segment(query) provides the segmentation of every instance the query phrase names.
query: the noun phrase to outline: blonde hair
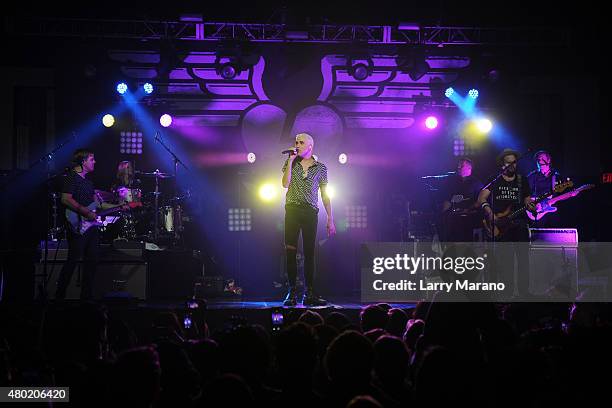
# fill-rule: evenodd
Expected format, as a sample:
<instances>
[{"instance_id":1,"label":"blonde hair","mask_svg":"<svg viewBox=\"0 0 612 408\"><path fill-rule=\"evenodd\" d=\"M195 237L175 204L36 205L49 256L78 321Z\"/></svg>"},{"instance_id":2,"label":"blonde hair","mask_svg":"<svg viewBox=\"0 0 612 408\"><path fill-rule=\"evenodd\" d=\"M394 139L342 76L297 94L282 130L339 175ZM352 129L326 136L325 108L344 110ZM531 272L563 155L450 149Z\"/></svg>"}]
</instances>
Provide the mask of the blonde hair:
<instances>
[{"instance_id":1,"label":"blonde hair","mask_svg":"<svg viewBox=\"0 0 612 408\"><path fill-rule=\"evenodd\" d=\"M310 134L306 133L298 133L295 137L296 139L301 136L302 137L308 141L313 148L314 146L314 140Z\"/></svg>"},{"instance_id":2,"label":"blonde hair","mask_svg":"<svg viewBox=\"0 0 612 408\"><path fill-rule=\"evenodd\" d=\"M132 184L134 177L134 170L131 161L123 161L118 164L116 178L118 184L126 186L130 186Z\"/></svg>"}]
</instances>

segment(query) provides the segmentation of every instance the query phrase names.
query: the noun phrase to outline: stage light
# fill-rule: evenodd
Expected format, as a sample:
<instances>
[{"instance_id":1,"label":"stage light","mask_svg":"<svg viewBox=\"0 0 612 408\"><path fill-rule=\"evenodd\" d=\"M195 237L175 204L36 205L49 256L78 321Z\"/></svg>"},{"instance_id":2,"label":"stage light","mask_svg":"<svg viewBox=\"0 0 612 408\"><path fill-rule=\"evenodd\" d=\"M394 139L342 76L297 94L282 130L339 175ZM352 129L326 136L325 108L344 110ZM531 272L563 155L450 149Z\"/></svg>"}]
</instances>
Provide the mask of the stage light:
<instances>
[{"instance_id":1,"label":"stage light","mask_svg":"<svg viewBox=\"0 0 612 408\"><path fill-rule=\"evenodd\" d=\"M476 125L479 131L483 133L488 133L492 128L492 123L489 119L483 118L476 120Z\"/></svg>"},{"instance_id":2,"label":"stage light","mask_svg":"<svg viewBox=\"0 0 612 408\"><path fill-rule=\"evenodd\" d=\"M479 94L478 90L474 89L470 89L468 93L468 96L473 99L477 99L479 95Z\"/></svg>"},{"instance_id":3,"label":"stage light","mask_svg":"<svg viewBox=\"0 0 612 408\"><path fill-rule=\"evenodd\" d=\"M120 154L142 154L143 148L143 139L142 132L138 131L120 131Z\"/></svg>"},{"instance_id":4,"label":"stage light","mask_svg":"<svg viewBox=\"0 0 612 408\"><path fill-rule=\"evenodd\" d=\"M171 115L167 114L165 114L161 115L159 122L160 121L161 126L165 127L169 127L172 123L172 119Z\"/></svg>"},{"instance_id":5,"label":"stage light","mask_svg":"<svg viewBox=\"0 0 612 408\"><path fill-rule=\"evenodd\" d=\"M345 153L341 153L338 158L339 163L342 164L346 164L348 159L348 157Z\"/></svg>"},{"instance_id":6,"label":"stage light","mask_svg":"<svg viewBox=\"0 0 612 408\"><path fill-rule=\"evenodd\" d=\"M231 63L232 62L228 62L222 65L221 65L219 69L218 70L219 75L223 78L229 80L235 78L240 71L235 64Z\"/></svg>"},{"instance_id":7,"label":"stage light","mask_svg":"<svg viewBox=\"0 0 612 408\"><path fill-rule=\"evenodd\" d=\"M463 139L456 139L454 140L453 149L453 154L455 157L464 156L465 154L465 143Z\"/></svg>"},{"instance_id":8,"label":"stage light","mask_svg":"<svg viewBox=\"0 0 612 408\"><path fill-rule=\"evenodd\" d=\"M247 231L251 231L251 208L228 208L228 229L230 232Z\"/></svg>"},{"instance_id":9,"label":"stage light","mask_svg":"<svg viewBox=\"0 0 612 408\"><path fill-rule=\"evenodd\" d=\"M432 130L438 127L438 119L434 116L428 116L425 121L425 125L427 129Z\"/></svg>"},{"instance_id":10,"label":"stage light","mask_svg":"<svg viewBox=\"0 0 612 408\"><path fill-rule=\"evenodd\" d=\"M126 83L122 82L118 84L116 88L117 92L122 95L128 90L128 87Z\"/></svg>"},{"instance_id":11,"label":"stage light","mask_svg":"<svg viewBox=\"0 0 612 408\"><path fill-rule=\"evenodd\" d=\"M423 76L427 74L431 68L425 58L419 58L415 61L415 65L408 73L410 78L414 81L420 80Z\"/></svg>"},{"instance_id":12,"label":"stage light","mask_svg":"<svg viewBox=\"0 0 612 408\"><path fill-rule=\"evenodd\" d=\"M353 77L357 80L362 81L366 79L369 75L369 71L367 66L366 65L362 63L358 63L353 66L351 70L352 74Z\"/></svg>"},{"instance_id":13,"label":"stage light","mask_svg":"<svg viewBox=\"0 0 612 408\"><path fill-rule=\"evenodd\" d=\"M336 196L336 191L334 187L329 184L326 187L326 192L329 198L332 199Z\"/></svg>"},{"instance_id":14,"label":"stage light","mask_svg":"<svg viewBox=\"0 0 612 408\"><path fill-rule=\"evenodd\" d=\"M454 89L451 87L450 87L445 90L445 96L449 98L454 94Z\"/></svg>"},{"instance_id":15,"label":"stage light","mask_svg":"<svg viewBox=\"0 0 612 408\"><path fill-rule=\"evenodd\" d=\"M247 154L247 161L252 164L253 163L256 161L256 157L255 153L251 152Z\"/></svg>"},{"instance_id":16,"label":"stage light","mask_svg":"<svg viewBox=\"0 0 612 408\"><path fill-rule=\"evenodd\" d=\"M276 187L271 183L264 183L259 189L259 197L264 201L269 202L273 200L277 197L278 193L278 191Z\"/></svg>"},{"instance_id":17,"label":"stage light","mask_svg":"<svg viewBox=\"0 0 612 408\"><path fill-rule=\"evenodd\" d=\"M368 78L372 74L373 70L374 64L370 55L366 52L360 53L356 56L355 54L347 56L347 68L348 74L358 81L362 81Z\"/></svg>"},{"instance_id":18,"label":"stage light","mask_svg":"<svg viewBox=\"0 0 612 408\"><path fill-rule=\"evenodd\" d=\"M154 89L152 84L149 83L145 83L143 86L144 91L146 94L150 94L152 93Z\"/></svg>"},{"instance_id":19,"label":"stage light","mask_svg":"<svg viewBox=\"0 0 612 408\"><path fill-rule=\"evenodd\" d=\"M115 122L113 115L109 114L107 114L103 116L102 121L103 125L108 128L113 126Z\"/></svg>"},{"instance_id":20,"label":"stage light","mask_svg":"<svg viewBox=\"0 0 612 408\"><path fill-rule=\"evenodd\" d=\"M346 212L347 224L347 228L351 228L360 229L367 228L367 206L356 205L358 206L345 206Z\"/></svg>"}]
</instances>

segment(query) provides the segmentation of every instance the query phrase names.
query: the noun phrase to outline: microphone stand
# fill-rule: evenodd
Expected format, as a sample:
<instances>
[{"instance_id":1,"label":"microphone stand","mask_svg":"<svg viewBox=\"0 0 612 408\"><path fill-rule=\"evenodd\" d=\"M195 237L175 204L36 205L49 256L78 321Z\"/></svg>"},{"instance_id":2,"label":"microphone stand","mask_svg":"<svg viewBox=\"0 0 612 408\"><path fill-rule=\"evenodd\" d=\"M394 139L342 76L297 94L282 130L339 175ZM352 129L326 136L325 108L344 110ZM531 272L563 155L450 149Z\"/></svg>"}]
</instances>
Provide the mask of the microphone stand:
<instances>
[{"instance_id":1,"label":"microphone stand","mask_svg":"<svg viewBox=\"0 0 612 408\"><path fill-rule=\"evenodd\" d=\"M495 224L494 201L494 196L493 191L489 188L499 180L503 175L507 167L503 167L501 171L492 179L488 183L482 187L480 191L487 189L492 193L490 194L491 200L491 208L493 215L491 222L491 238L494 245L495 243Z\"/></svg>"},{"instance_id":2,"label":"microphone stand","mask_svg":"<svg viewBox=\"0 0 612 408\"><path fill-rule=\"evenodd\" d=\"M38 288L39 292L38 295L39 299L44 301L47 297L48 273L48 263L49 259L48 254L49 249L48 244L49 239L57 239L54 261L60 248L62 239L61 234L61 229L58 225L58 214L57 195L54 191L52 195L49 192L49 183L52 177L58 177L51 174L51 164L57 151L58 151L71 141L76 139L76 133L73 132L73 137L56 146L52 151L46 154L30 165L28 171L43 161L46 161L46 183L45 181L47 199L45 231L44 240L43 270L42 279L42 284ZM52 208L52 227L49 229L49 197L51 196L53 201Z\"/></svg>"},{"instance_id":3,"label":"microphone stand","mask_svg":"<svg viewBox=\"0 0 612 408\"><path fill-rule=\"evenodd\" d=\"M173 160L174 174L176 189L178 188L178 164L182 165L185 169L185 170L190 171L183 161L166 145L162 139L159 131L156 131L155 137L155 141L159 142L164 149L172 156ZM155 222L154 229L154 237L157 242L159 234L158 228L159 206L159 181L157 176L156 178L155 202L154 214L155 214L154 218ZM178 232L175 227L175 238L178 238ZM183 215L178 214L179 217Z\"/></svg>"}]
</instances>

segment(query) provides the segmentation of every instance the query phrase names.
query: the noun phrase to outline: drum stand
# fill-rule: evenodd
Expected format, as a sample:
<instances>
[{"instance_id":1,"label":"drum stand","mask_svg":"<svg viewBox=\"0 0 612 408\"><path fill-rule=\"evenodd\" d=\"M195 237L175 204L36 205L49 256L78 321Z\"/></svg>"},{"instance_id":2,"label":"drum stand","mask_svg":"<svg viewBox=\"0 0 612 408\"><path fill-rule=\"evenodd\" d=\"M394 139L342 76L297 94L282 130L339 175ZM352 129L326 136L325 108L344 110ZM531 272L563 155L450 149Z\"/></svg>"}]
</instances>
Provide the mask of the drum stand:
<instances>
[{"instance_id":1,"label":"drum stand","mask_svg":"<svg viewBox=\"0 0 612 408\"><path fill-rule=\"evenodd\" d=\"M154 172L156 173L155 180L154 203L154 242L158 243L159 235L159 195L161 194L159 190L159 171L158 169Z\"/></svg>"}]
</instances>

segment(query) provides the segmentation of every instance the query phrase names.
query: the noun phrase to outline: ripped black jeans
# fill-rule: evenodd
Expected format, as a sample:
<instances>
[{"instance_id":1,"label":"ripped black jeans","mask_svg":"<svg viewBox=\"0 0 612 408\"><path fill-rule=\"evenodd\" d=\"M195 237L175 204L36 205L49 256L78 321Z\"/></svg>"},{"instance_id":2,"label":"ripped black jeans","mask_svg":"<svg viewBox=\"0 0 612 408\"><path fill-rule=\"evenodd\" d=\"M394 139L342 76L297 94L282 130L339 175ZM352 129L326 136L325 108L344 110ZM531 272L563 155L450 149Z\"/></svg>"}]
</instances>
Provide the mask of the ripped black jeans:
<instances>
[{"instance_id":1,"label":"ripped black jeans","mask_svg":"<svg viewBox=\"0 0 612 408\"><path fill-rule=\"evenodd\" d=\"M303 242L304 262L304 275L305 285L308 290L313 288L315 256L315 247L318 219L318 214L316 210L306 207L286 206L285 219L285 238L286 260L287 272L289 284L291 288L296 288L297 270L297 261L296 259L299 235L301 229Z\"/></svg>"}]
</instances>

